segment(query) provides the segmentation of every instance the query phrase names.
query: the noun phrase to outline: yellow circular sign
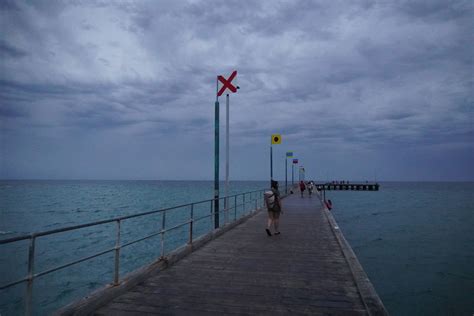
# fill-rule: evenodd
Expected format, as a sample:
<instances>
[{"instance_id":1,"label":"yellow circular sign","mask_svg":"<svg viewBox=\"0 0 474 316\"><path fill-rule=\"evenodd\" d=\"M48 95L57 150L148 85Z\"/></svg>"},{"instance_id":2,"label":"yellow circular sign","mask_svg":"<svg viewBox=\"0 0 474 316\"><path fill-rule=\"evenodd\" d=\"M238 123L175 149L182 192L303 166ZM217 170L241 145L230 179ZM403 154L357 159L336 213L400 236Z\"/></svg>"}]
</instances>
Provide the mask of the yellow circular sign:
<instances>
[{"instance_id":1,"label":"yellow circular sign","mask_svg":"<svg viewBox=\"0 0 474 316\"><path fill-rule=\"evenodd\" d=\"M272 134L271 143L274 144L281 144L281 135L279 134Z\"/></svg>"}]
</instances>

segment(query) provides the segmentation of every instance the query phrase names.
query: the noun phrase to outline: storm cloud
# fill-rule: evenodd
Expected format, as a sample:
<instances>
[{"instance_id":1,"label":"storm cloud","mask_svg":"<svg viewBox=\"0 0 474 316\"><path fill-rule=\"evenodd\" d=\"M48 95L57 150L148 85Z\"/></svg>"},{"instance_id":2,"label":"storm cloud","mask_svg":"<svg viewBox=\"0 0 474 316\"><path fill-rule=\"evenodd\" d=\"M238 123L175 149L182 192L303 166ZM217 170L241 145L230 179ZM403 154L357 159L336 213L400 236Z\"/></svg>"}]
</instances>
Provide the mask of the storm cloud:
<instances>
[{"instance_id":1,"label":"storm cloud","mask_svg":"<svg viewBox=\"0 0 474 316\"><path fill-rule=\"evenodd\" d=\"M231 179L268 179L269 142L271 133L282 133L283 144L275 147L275 177L284 179L284 152L292 149L307 171L307 178L319 179L438 180L474 180L473 75L473 3L469 1L190 1L2 1L0 8L1 33L0 38L0 178L134 179L213 179L214 105L217 74L227 76L236 68L239 92L231 95ZM221 98L221 132L223 128L225 99Z\"/></svg>"}]
</instances>

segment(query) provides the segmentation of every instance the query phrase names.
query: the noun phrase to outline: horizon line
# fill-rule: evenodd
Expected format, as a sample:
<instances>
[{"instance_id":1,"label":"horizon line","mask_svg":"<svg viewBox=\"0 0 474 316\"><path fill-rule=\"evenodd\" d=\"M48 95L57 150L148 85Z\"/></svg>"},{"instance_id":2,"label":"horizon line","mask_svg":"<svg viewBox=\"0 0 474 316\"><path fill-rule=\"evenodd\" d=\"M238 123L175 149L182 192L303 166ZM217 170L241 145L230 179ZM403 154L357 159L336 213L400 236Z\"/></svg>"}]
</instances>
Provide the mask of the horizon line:
<instances>
[{"instance_id":1,"label":"horizon line","mask_svg":"<svg viewBox=\"0 0 474 316\"><path fill-rule=\"evenodd\" d=\"M171 181L176 182L189 181L196 182L200 181L209 182L214 182L214 179L112 179L76 178L64 178L62 179L56 178L0 178L0 181ZM367 180L349 180L349 182L357 183L360 182L378 183L387 182L474 182L474 180L422 180L424 179L416 180L411 179L409 180L381 180L375 181L365 179ZM253 179L248 180L240 179L229 179L230 182L242 181L261 182L270 181L270 179L259 180ZM340 180L322 181L310 179L306 179L303 181L311 181L328 183L332 183L332 181L348 181L346 180ZM284 180L285 179L273 179L281 183L286 181ZM220 179L219 182L225 182L225 179ZM301 180L294 180L295 184ZM291 183L291 180L287 181Z\"/></svg>"}]
</instances>

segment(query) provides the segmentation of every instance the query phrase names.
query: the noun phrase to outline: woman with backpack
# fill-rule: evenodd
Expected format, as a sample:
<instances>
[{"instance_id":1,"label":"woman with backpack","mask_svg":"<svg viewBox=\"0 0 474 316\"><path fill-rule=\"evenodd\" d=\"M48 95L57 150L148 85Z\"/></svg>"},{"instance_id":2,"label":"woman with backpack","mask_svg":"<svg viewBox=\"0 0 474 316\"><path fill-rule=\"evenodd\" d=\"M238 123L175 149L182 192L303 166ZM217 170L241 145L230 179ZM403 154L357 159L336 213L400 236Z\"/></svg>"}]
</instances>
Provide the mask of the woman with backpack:
<instances>
[{"instance_id":1,"label":"woman with backpack","mask_svg":"<svg viewBox=\"0 0 474 316\"><path fill-rule=\"evenodd\" d=\"M273 224L274 230L274 235L280 235L279 226L279 218L282 211L282 206L280 197L280 193L278 189L278 182L273 180L271 182L271 192L265 192L265 200L267 205L268 215L267 225L266 232L268 236L272 236L270 229Z\"/></svg>"}]
</instances>

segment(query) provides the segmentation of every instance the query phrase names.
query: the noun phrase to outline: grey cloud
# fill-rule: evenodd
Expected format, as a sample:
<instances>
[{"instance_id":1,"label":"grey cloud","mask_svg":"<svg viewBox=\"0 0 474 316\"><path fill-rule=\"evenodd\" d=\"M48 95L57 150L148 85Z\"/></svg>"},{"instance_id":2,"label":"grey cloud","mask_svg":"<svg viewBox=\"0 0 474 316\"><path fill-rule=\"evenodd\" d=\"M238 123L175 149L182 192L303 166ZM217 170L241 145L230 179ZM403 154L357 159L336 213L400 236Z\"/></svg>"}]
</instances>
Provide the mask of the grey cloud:
<instances>
[{"instance_id":1,"label":"grey cloud","mask_svg":"<svg viewBox=\"0 0 474 316\"><path fill-rule=\"evenodd\" d=\"M127 143L139 154L135 164L153 169L151 161L140 157L156 157L185 145L204 166L195 176L208 179L212 149L216 76L237 68L240 88L238 95L231 96L231 144L248 155L266 155L260 147L268 143L270 133L281 132L285 141L281 148L295 149L331 162L331 153L358 149L363 155L353 165L358 171L372 168L363 160L376 151L382 156L396 148L429 148L433 151L444 150L456 142L460 155L472 149L472 89L473 45L469 38L473 5L466 2L413 1L390 3L375 1L348 3L344 1L208 1L204 2L148 1L139 2L77 1L71 3L42 2L2 2L3 23L8 31L0 39L0 54L4 55L0 85L0 117L2 125L8 127L8 150L17 155L27 154L30 134L39 145L54 137L54 147L65 145L71 153L63 152L59 156L74 160L74 154L88 149L88 142L112 148L99 154L90 149L90 163L120 152ZM262 164L248 167L252 176L266 177ZM170 167L190 164L188 156L168 160ZM172 175L160 166L160 172L151 176ZM105 16L99 19L92 14L98 10ZM221 98L221 114L223 119L225 100ZM130 166L135 172L148 173L139 168ZM20 168L11 154L11 165ZM397 166L399 172L403 175L403 166ZM89 170L100 170L98 165Z\"/></svg>"},{"instance_id":2,"label":"grey cloud","mask_svg":"<svg viewBox=\"0 0 474 316\"><path fill-rule=\"evenodd\" d=\"M70 82L66 82L62 84L48 83L23 83L14 81L6 80L0 80L0 93L5 92L9 92L15 91L31 95L39 94L44 96L45 95L59 95L82 94L89 94L110 89L112 87L109 85L102 85L98 84L90 85L80 83Z\"/></svg>"},{"instance_id":3,"label":"grey cloud","mask_svg":"<svg viewBox=\"0 0 474 316\"><path fill-rule=\"evenodd\" d=\"M40 110L44 113L51 111L51 105L55 104L55 111L61 110L61 116L53 116L50 122L51 126L60 126L79 129L98 129L105 130L113 128L125 128L136 125L144 125L149 134L154 130L167 135L177 130L186 131L192 131L200 129L208 120L199 115L182 117L182 124L177 124L174 118L159 117L160 112L179 101L183 88L177 83L166 82L162 87L157 83L149 83L145 84L133 83L118 85L104 85L69 82L62 84L26 84L4 80L0 82L0 94L4 103L0 107L0 115L6 117L24 117L33 112ZM37 122L28 125L43 125ZM139 131L132 134L138 134L145 133Z\"/></svg>"},{"instance_id":4,"label":"grey cloud","mask_svg":"<svg viewBox=\"0 0 474 316\"><path fill-rule=\"evenodd\" d=\"M404 113L401 112L397 113L391 113L384 117L382 117L382 119L395 120L400 120L412 117L416 115L415 113L406 112Z\"/></svg>"},{"instance_id":5,"label":"grey cloud","mask_svg":"<svg viewBox=\"0 0 474 316\"><path fill-rule=\"evenodd\" d=\"M408 119L409 118L413 119L422 114L421 106L427 108L427 105L420 106L420 101L415 101L411 99L407 98L401 98L401 99L390 102L388 107L382 109L377 111L374 116L374 120L392 120L392 121Z\"/></svg>"},{"instance_id":6,"label":"grey cloud","mask_svg":"<svg viewBox=\"0 0 474 316\"><path fill-rule=\"evenodd\" d=\"M25 51L17 48L9 44L2 40L0 40L0 58L4 59L5 58L19 58L27 56L29 54Z\"/></svg>"},{"instance_id":7,"label":"grey cloud","mask_svg":"<svg viewBox=\"0 0 474 316\"><path fill-rule=\"evenodd\" d=\"M28 114L26 110L22 107L21 107L16 104L7 104L3 103L5 102L4 100L0 106L0 120L2 116L4 118L26 117L28 116Z\"/></svg>"},{"instance_id":8,"label":"grey cloud","mask_svg":"<svg viewBox=\"0 0 474 316\"><path fill-rule=\"evenodd\" d=\"M395 8L411 17L445 21L450 19L454 19L465 16L472 16L473 5L472 1L466 0L455 1L435 0L430 1L401 1L393 4L394 8Z\"/></svg>"},{"instance_id":9,"label":"grey cloud","mask_svg":"<svg viewBox=\"0 0 474 316\"><path fill-rule=\"evenodd\" d=\"M12 0L6 0L0 2L0 10L10 11L19 10L19 8L16 1Z\"/></svg>"}]
</instances>

